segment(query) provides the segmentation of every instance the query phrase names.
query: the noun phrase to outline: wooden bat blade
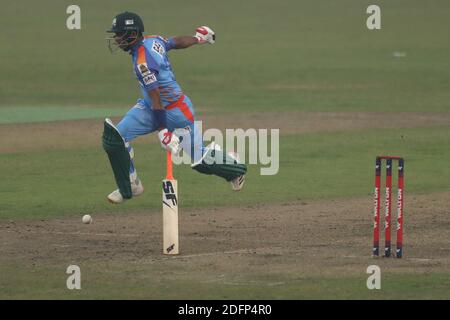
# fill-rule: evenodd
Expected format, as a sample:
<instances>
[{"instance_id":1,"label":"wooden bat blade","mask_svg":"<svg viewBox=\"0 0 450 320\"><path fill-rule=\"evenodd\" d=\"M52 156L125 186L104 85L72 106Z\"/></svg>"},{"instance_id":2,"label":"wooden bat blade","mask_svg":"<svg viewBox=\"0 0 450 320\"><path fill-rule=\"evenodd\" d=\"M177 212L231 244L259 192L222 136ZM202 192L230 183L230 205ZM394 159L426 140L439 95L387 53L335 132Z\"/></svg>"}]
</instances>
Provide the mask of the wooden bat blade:
<instances>
[{"instance_id":1,"label":"wooden bat blade","mask_svg":"<svg viewBox=\"0 0 450 320\"><path fill-rule=\"evenodd\" d=\"M163 253L165 254L172 255L179 254L178 224L178 203L177 180L168 180L166 179L162 181L162 195L163 217Z\"/></svg>"}]
</instances>

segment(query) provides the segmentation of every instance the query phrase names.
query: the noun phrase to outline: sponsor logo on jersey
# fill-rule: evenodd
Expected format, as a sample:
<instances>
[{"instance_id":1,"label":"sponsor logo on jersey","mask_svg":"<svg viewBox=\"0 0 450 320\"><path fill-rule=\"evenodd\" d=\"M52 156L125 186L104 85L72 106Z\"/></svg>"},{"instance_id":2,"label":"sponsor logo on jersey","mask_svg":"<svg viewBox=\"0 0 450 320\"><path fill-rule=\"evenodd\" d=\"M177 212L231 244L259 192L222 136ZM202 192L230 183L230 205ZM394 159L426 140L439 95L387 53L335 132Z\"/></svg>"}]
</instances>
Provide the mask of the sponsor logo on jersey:
<instances>
[{"instance_id":1,"label":"sponsor logo on jersey","mask_svg":"<svg viewBox=\"0 0 450 320\"><path fill-rule=\"evenodd\" d=\"M143 80L143 81L145 85L149 85L157 81L156 75L152 73L150 73L150 74L144 77Z\"/></svg>"},{"instance_id":2,"label":"sponsor logo on jersey","mask_svg":"<svg viewBox=\"0 0 450 320\"><path fill-rule=\"evenodd\" d=\"M142 76L143 77L147 76L147 75L151 74L151 72L148 68L147 64L145 63L138 65L138 69Z\"/></svg>"},{"instance_id":3,"label":"sponsor logo on jersey","mask_svg":"<svg viewBox=\"0 0 450 320\"><path fill-rule=\"evenodd\" d=\"M156 41L154 41L152 47L152 51L153 51L162 56L164 55L165 51L164 46L160 43Z\"/></svg>"}]
</instances>

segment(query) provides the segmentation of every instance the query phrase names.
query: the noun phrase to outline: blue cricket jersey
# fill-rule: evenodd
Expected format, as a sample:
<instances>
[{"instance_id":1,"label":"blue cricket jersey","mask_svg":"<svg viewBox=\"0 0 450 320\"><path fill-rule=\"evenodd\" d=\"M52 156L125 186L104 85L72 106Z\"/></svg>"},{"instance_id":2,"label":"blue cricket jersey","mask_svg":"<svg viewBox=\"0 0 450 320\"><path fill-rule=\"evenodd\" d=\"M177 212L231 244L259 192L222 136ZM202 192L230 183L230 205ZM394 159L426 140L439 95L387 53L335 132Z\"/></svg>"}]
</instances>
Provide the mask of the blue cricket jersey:
<instances>
[{"instance_id":1,"label":"blue cricket jersey","mask_svg":"<svg viewBox=\"0 0 450 320\"><path fill-rule=\"evenodd\" d=\"M173 43L172 39L167 39L160 36L145 36L143 41L132 49L132 58L134 70L140 85L141 90L145 103L151 107L152 103L147 91L152 89L159 88L162 106L165 107L179 100L183 95L181 88L177 82L175 76L168 58L167 52L173 48Z\"/></svg>"}]
</instances>

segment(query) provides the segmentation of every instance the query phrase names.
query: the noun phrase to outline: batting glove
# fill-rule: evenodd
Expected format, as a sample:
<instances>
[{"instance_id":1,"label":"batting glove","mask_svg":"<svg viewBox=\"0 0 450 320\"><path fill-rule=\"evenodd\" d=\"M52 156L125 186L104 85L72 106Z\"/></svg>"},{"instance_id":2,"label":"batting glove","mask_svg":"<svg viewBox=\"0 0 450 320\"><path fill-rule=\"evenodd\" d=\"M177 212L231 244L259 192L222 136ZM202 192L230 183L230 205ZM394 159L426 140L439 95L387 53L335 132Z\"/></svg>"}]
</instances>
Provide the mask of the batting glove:
<instances>
[{"instance_id":1,"label":"batting glove","mask_svg":"<svg viewBox=\"0 0 450 320\"><path fill-rule=\"evenodd\" d=\"M174 155L178 155L181 150L181 147L179 138L174 134L166 129L162 129L164 130L159 131L158 135L162 148L169 151Z\"/></svg>"},{"instance_id":2,"label":"batting glove","mask_svg":"<svg viewBox=\"0 0 450 320\"><path fill-rule=\"evenodd\" d=\"M196 29L196 33L194 37L197 38L199 44L202 44L207 43L211 44L215 43L215 34L213 30L206 26L203 26Z\"/></svg>"}]
</instances>

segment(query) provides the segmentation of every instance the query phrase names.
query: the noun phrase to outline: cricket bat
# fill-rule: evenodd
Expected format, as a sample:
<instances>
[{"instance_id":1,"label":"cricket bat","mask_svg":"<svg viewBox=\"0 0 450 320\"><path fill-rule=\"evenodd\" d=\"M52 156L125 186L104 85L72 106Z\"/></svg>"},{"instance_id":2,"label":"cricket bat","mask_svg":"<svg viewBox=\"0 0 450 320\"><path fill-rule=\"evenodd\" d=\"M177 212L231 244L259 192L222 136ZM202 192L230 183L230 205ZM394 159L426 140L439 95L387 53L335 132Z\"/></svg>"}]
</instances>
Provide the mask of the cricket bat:
<instances>
[{"instance_id":1,"label":"cricket bat","mask_svg":"<svg viewBox=\"0 0 450 320\"><path fill-rule=\"evenodd\" d=\"M172 255L179 254L179 245L178 222L178 204L177 181L174 179L172 169L172 155L170 151L168 151L166 161L166 176L164 180L162 180L162 192L163 220L163 254Z\"/></svg>"}]
</instances>

